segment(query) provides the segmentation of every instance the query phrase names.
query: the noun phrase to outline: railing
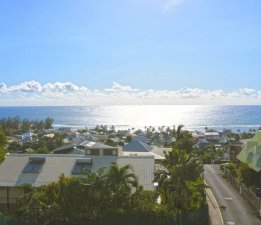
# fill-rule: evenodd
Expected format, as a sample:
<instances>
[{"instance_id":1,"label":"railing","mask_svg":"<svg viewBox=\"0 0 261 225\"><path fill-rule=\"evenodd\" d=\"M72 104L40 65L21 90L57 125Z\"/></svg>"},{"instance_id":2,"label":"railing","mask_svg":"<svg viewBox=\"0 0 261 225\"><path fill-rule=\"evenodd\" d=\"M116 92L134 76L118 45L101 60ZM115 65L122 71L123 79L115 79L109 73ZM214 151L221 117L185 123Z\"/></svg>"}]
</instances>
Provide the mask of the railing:
<instances>
[{"instance_id":1,"label":"railing","mask_svg":"<svg viewBox=\"0 0 261 225\"><path fill-rule=\"evenodd\" d=\"M260 217L260 198L256 196L256 195L252 190L248 188L241 182L240 182L233 176L227 171L227 175L228 179L232 185L236 188L243 197L255 211L259 213Z\"/></svg>"}]
</instances>

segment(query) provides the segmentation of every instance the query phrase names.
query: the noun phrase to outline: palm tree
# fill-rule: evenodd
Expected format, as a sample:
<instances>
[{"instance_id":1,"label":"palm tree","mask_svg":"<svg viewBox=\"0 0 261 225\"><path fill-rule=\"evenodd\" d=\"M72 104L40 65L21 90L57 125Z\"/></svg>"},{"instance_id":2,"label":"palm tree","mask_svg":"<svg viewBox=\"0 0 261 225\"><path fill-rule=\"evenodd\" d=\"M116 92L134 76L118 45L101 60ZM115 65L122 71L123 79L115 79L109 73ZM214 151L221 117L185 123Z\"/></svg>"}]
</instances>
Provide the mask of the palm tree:
<instances>
[{"instance_id":1,"label":"palm tree","mask_svg":"<svg viewBox=\"0 0 261 225\"><path fill-rule=\"evenodd\" d=\"M173 128L172 132L173 138L174 136L177 141L182 137L182 128L185 126L183 125L178 125L177 130L174 125Z\"/></svg>"},{"instance_id":2,"label":"palm tree","mask_svg":"<svg viewBox=\"0 0 261 225\"><path fill-rule=\"evenodd\" d=\"M159 194L164 201L161 203L165 203L167 207L175 211L179 219L181 213L190 209L193 202L191 198L191 194L190 186L191 182L195 182L201 179L201 175L203 172L203 167L199 160L195 155L187 154L186 151L180 151L174 148L165 158L162 162L163 169L156 172L155 175L155 181L157 181L160 192Z\"/></svg>"},{"instance_id":3,"label":"palm tree","mask_svg":"<svg viewBox=\"0 0 261 225\"><path fill-rule=\"evenodd\" d=\"M108 177L108 188L110 189L112 198L112 202L116 209L117 208L118 208L126 206L126 205L131 194L132 188L137 188L138 186L138 180L136 176L133 172L130 165L126 165L122 167L119 167L114 161L109 168Z\"/></svg>"},{"instance_id":4,"label":"palm tree","mask_svg":"<svg viewBox=\"0 0 261 225\"><path fill-rule=\"evenodd\" d=\"M188 153L192 152L193 151L194 141L192 136L190 132L186 130L182 130L182 127L183 129L184 125L179 125L176 130L175 126L173 126L172 135L175 139L175 142L172 143L172 148L183 150L184 150Z\"/></svg>"},{"instance_id":5,"label":"palm tree","mask_svg":"<svg viewBox=\"0 0 261 225\"><path fill-rule=\"evenodd\" d=\"M100 205L101 202L103 202L102 207L106 207L109 202L108 198L109 192L107 185L108 179L108 173L107 168L103 167L96 172L90 172L86 173L85 177L82 178L85 185L86 189L88 189L88 197L87 195L88 200L91 205L96 206Z\"/></svg>"}]
</instances>

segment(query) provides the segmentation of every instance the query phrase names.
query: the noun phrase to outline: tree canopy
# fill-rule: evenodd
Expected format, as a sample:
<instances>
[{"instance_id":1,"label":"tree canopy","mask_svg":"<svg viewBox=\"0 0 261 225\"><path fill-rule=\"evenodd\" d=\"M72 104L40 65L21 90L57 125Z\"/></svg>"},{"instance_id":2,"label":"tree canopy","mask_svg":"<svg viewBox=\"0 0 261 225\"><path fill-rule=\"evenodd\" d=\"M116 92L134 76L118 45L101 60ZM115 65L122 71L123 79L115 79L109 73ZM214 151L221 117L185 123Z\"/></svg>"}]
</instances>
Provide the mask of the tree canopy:
<instances>
[{"instance_id":1,"label":"tree canopy","mask_svg":"<svg viewBox=\"0 0 261 225\"><path fill-rule=\"evenodd\" d=\"M0 129L0 149L2 149L2 151L7 143L7 139L3 131Z\"/></svg>"}]
</instances>

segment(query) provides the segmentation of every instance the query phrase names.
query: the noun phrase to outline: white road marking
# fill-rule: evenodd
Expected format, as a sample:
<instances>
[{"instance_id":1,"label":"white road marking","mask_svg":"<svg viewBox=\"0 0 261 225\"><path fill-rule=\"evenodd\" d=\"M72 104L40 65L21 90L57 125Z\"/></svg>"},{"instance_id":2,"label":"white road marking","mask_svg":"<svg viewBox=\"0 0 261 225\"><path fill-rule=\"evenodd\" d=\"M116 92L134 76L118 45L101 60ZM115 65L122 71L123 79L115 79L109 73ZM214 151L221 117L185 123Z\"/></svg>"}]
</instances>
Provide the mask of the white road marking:
<instances>
[{"instance_id":1,"label":"white road marking","mask_svg":"<svg viewBox=\"0 0 261 225\"><path fill-rule=\"evenodd\" d=\"M235 225L236 223L232 221L228 221L227 224L230 225Z\"/></svg>"}]
</instances>

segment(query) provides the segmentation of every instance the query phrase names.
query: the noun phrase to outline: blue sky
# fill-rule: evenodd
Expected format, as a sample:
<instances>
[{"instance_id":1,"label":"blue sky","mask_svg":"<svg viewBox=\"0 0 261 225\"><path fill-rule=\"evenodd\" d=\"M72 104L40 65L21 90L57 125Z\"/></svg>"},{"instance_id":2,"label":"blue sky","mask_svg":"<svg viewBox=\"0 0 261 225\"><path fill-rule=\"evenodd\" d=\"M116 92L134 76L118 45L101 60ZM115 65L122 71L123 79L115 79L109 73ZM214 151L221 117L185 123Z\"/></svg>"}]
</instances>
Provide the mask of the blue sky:
<instances>
[{"instance_id":1,"label":"blue sky","mask_svg":"<svg viewBox=\"0 0 261 225\"><path fill-rule=\"evenodd\" d=\"M110 90L121 87L119 91L130 92L144 93L152 89L157 93L179 92L190 90L191 101L187 95L184 104L202 103L201 97L207 93L222 93L231 100L220 99L215 103L242 103L236 98L243 93L247 100L243 104L251 102L256 104L260 102L261 66L260 60L261 56L261 2L252 0L245 1L241 0L115 0L108 1L104 0L87 1L83 0L47 0L43 1L27 0L0 0L0 84L0 104L13 104L19 100L24 104L23 97L38 98L33 104L52 104L53 100L40 100L39 95L43 96L42 90L47 90L45 84L67 88L69 83L81 89L88 89L88 96L98 98L93 92L97 91L111 99ZM182 104L182 99L171 95L173 99L165 103ZM36 92L32 85L40 86ZM159 104L159 100L151 101L150 103ZM194 95L195 90L198 94L195 101ZM106 103L105 97L100 103ZM85 105L93 102L85 101Z\"/></svg>"}]
</instances>

